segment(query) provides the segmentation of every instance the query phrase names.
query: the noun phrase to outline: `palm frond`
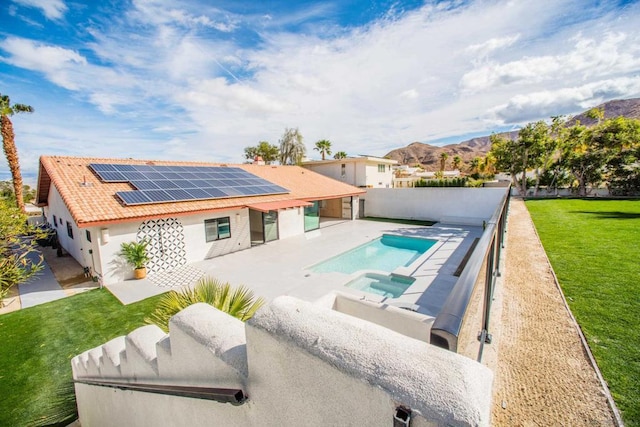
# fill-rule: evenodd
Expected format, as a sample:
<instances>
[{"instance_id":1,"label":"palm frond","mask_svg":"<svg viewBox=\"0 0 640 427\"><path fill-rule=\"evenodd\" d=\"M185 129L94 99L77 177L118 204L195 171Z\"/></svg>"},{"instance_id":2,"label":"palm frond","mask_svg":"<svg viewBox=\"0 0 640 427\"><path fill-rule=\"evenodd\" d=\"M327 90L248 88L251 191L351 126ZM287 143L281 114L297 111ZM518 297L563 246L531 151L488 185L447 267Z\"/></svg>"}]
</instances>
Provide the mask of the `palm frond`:
<instances>
[{"instance_id":1,"label":"palm frond","mask_svg":"<svg viewBox=\"0 0 640 427\"><path fill-rule=\"evenodd\" d=\"M170 318L189 305L202 302L210 305L243 321L250 319L259 308L265 304L265 300L261 298L255 299L253 292L245 286L234 288L229 284L210 277L202 277L193 288L186 288L179 291L171 291L163 296L152 314L145 318L145 323L157 325L167 333Z\"/></svg>"}]
</instances>

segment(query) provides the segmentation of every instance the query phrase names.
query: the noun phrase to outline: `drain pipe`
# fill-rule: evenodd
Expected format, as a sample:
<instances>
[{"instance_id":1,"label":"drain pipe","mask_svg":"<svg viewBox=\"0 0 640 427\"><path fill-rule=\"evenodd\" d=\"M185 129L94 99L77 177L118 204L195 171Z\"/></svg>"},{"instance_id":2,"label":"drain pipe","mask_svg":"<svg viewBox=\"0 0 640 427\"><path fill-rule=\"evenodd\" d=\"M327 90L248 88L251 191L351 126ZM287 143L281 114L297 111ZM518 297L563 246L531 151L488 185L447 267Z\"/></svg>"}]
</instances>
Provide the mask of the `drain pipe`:
<instances>
[{"instance_id":1,"label":"drain pipe","mask_svg":"<svg viewBox=\"0 0 640 427\"><path fill-rule=\"evenodd\" d=\"M393 427L409 427L411 424L411 409L403 406L398 406L394 415L393 420Z\"/></svg>"}]
</instances>

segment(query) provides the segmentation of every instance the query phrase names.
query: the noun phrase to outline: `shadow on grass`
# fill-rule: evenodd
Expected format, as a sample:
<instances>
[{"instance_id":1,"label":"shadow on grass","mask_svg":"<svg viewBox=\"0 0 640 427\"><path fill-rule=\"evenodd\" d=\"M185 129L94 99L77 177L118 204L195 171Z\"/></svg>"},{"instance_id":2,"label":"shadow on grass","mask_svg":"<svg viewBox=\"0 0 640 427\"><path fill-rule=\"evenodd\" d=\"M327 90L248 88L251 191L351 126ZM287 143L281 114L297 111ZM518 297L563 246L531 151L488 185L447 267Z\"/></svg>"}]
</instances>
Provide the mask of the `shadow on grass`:
<instances>
[{"instance_id":1,"label":"shadow on grass","mask_svg":"<svg viewBox=\"0 0 640 427\"><path fill-rule=\"evenodd\" d=\"M571 211L571 213L584 214L593 215L600 218L597 219L640 219L640 213L634 213L615 211Z\"/></svg>"}]
</instances>

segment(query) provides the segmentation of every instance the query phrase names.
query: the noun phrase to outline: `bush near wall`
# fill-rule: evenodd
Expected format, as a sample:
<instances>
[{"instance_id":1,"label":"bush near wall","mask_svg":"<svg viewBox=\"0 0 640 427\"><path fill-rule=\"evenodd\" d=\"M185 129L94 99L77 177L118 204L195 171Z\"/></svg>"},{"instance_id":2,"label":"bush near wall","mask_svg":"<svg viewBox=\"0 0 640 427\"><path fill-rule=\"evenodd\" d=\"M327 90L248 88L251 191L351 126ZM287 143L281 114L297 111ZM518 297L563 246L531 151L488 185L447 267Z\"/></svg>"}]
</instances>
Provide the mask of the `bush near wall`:
<instances>
[{"instance_id":1,"label":"bush near wall","mask_svg":"<svg viewBox=\"0 0 640 427\"><path fill-rule=\"evenodd\" d=\"M415 183L415 187L467 187L467 177L457 177L450 179L441 179L427 180L421 179Z\"/></svg>"}]
</instances>

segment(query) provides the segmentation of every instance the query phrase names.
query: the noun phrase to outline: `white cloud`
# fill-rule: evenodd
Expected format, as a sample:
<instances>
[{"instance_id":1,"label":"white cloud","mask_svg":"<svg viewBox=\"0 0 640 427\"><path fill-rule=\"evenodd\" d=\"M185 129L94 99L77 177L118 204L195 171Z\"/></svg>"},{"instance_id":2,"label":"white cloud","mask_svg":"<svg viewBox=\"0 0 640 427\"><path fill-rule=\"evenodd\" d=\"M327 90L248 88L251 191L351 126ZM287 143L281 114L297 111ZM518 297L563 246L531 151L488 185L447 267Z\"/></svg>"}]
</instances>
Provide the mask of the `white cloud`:
<instances>
[{"instance_id":1,"label":"white cloud","mask_svg":"<svg viewBox=\"0 0 640 427\"><path fill-rule=\"evenodd\" d=\"M479 91L491 89L498 86L520 83L526 84L543 82L549 80L573 76L583 79L593 78L606 74L630 72L640 69L640 61L638 40L629 40L625 34L621 33L607 32L597 40L593 38L586 38L579 35L574 38L575 44L572 50L563 54L532 57L526 57L501 64L495 63L486 64L465 74L460 81L462 89L468 91Z\"/></svg>"},{"instance_id":2,"label":"white cloud","mask_svg":"<svg viewBox=\"0 0 640 427\"><path fill-rule=\"evenodd\" d=\"M513 97L506 103L489 110L487 118L501 124L510 123L520 123L554 115L569 113L584 110L597 105L606 100L621 97L625 97L629 94L640 94L640 76L604 80L589 83L579 86L562 88L557 90L549 91L548 90L517 95Z\"/></svg>"},{"instance_id":3,"label":"white cloud","mask_svg":"<svg viewBox=\"0 0 640 427\"><path fill-rule=\"evenodd\" d=\"M492 38L482 43L469 46L466 50L481 57L483 57L494 51L507 47L512 46L520 38L520 34L514 34L516 35L497 38Z\"/></svg>"},{"instance_id":4,"label":"white cloud","mask_svg":"<svg viewBox=\"0 0 640 427\"><path fill-rule=\"evenodd\" d=\"M47 18L52 20L56 20L62 18L64 14L68 9L66 5L63 0L11 0L15 3L19 4L23 6L32 7L40 9Z\"/></svg>"},{"instance_id":5,"label":"white cloud","mask_svg":"<svg viewBox=\"0 0 640 427\"><path fill-rule=\"evenodd\" d=\"M5 62L18 67L45 73L51 81L62 87L73 90L78 89L77 85L70 76L68 71L71 66L84 66L88 63L85 58L75 51L55 46L44 45L30 40L12 37L0 42L0 47L12 56L3 59Z\"/></svg>"},{"instance_id":6,"label":"white cloud","mask_svg":"<svg viewBox=\"0 0 640 427\"><path fill-rule=\"evenodd\" d=\"M242 162L242 149L264 139L276 144L285 127L299 127L309 148L319 139L330 139L336 152L382 155L407 143L494 130L501 126L545 118L552 114L573 113L611 98L639 96L640 46L637 30L640 25L640 6L628 6L623 16L595 8L575 16L580 0L558 0L551 9L542 2L519 1L450 3L448 7L427 5L409 13L394 12L361 28L337 29L326 23L297 34L281 30L281 25L302 25L332 11L335 6L326 3L284 16L242 16L201 5L197 7L180 1L135 0L134 7L108 22L97 22L90 29L92 41L81 46L53 46L14 37L0 41L6 63L43 73L49 81L74 92L76 97L91 104L124 127L137 129L130 142L122 132L115 138L102 126L84 126L68 139L93 141L78 154L90 154L91 149L123 157L196 159ZM260 44L249 44L242 38L247 26L253 28L249 38L260 38ZM210 36L218 23L233 35ZM565 15L575 19L558 28L557 23ZM88 48L93 54L80 55Z\"/></svg>"}]
</instances>

